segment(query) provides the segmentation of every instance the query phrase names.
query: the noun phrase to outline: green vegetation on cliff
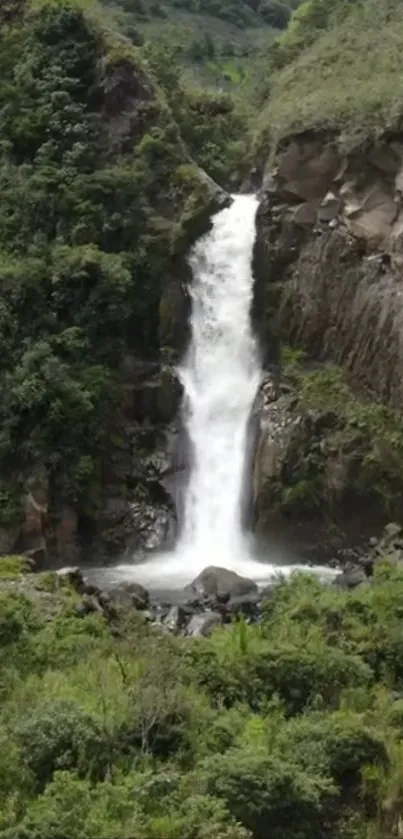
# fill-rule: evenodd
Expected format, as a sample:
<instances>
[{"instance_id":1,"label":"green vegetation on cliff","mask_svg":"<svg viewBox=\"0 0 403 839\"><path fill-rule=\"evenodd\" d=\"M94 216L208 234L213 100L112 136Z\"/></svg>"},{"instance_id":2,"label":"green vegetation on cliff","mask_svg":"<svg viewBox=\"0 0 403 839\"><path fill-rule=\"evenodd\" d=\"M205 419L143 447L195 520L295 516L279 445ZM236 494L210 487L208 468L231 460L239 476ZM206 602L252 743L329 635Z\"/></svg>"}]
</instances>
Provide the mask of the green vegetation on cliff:
<instances>
[{"instance_id":1,"label":"green vegetation on cliff","mask_svg":"<svg viewBox=\"0 0 403 839\"><path fill-rule=\"evenodd\" d=\"M124 352L135 352L148 358L159 357L161 326L159 308L162 291L171 274L180 272L178 261L192 238L206 223L209 212L216 207L214 190L192 161L163 92L147 74L138 51L116 30L97 4L65 0L26 3L9 0L0 20L0 380L2 395L0 410L0 466L2 482L44 465L54 496L90 504L102 479L101 456L106 451L120 396L120 367ZM13 501L7 496L4 508L11 510Z\"/></svg>"},{"instance_id":2,"label":"green vegetation on cliff","mask_svg":"<svg viewBox=\"0 0 403 839\"><path fill-rule=\"evenodd\" d=\"M302 574L270 590L259 625L248 625L242 620L218 631L209 640L169 637L147 626L140 613L115 607L108 621L101 614L83 614L81 599L66 583L46 575L7 578L0 583L0 743L0 831L4 839L182 839L266 839L269 824L271 839L384 839L395 835L402 816L403 736L401 625L403 578L401 569L381 562L370 585L345 593Z\"/></svg>"},{"instance_id":3,"label":"green vegetation on cliff","mask_svg":"<svg viewBox=\"0 0 403 839\"><path fill-rule=\"evenodd\" d=\"M313 129L338 131L347 145L356 145L367 139L377 137L386 129L399 129L402 116L402 78L398 70L403 43L403 24L400 0L307 0L294 14L288 29L266 56L266 61L259 67L260 77L258 86L260 102L267 103L259 118L259 128L273 143L294 132Z\"/></svg>"},{"instance_id":4,"label":"green vegetation on cliff","mask_svg":"<svg viewBox=\"0 0 403 839\"><path fill-rule=\"evenodd\" d=\"M298 515L316 511L330 518L349 506L373 502L385 517L400 517L400 505L403 488L403 423L401 414L381 404L357 399L349 386L341 368L332 364L309 364L304 352L283 347L283 379L293 387L292 413L300 418L284 469L281 483L274 492L280 509Z\"/></svg>"}]
</instances>

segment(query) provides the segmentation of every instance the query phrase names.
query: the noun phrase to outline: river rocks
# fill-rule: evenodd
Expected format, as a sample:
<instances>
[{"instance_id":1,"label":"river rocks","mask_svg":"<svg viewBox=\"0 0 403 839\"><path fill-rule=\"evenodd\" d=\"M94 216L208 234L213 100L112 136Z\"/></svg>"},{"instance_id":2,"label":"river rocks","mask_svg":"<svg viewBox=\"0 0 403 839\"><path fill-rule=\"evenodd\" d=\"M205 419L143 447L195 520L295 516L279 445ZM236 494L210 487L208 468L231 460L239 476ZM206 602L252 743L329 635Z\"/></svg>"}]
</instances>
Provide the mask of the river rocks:
<instances>
[{"instance_id":1,"label":"river rocks","mask_svg":"<svg viewBox=\"0 0 403 839\"><path fill-rule=\"evenodd\" d=\"M162 623L165 629L174 634L177 634L182 628L186 626L189 616L185 609L182 606L176 605L171 606L167 615L163 618Z\"/></svg>"},{"instance_id":2,"label":"river rocks","mask_svg":"<svg viewBox=\"0 0 403 839\"><path fill-rule=\"evenodd\" d=\"M263 598L261 593L253 593L233 596L229 602L228 609L229 616L236 618L242 616L253 622L260 620L260 606Z\"/></svg>"},{"instance_id":3,"label":"river rocks","mask_svg":"<svg viewBox=\"0 0 403 839\"><path fill-rule=\"evenodd\" d=\"M219 595L240 596L257 592L257 587L254 582L235 573L227 569L213 566L209 566L188 586L188 590L193 592L198 595L211 597Z\"/></svg>"},{"instance_id":4,"label":"river rocks","mask_svg":"<svg viewBox=\"0 0 403 839\"><path fill-rule=\"evenodd\" d=\"M359 565L350 565L345 568L342 573L335 578L334 585L340 588L348 589L352 589L367 582L368 577L365 569Z\"/></svg>"},{"instance_id":5,"label":"river rocks","mask_svg":"<svg viewBox=\"0 0 403 839\"><path fill-rule=\"evenodd\" d=\"M126 606L132 606L139 611L148 609L150 601L149 591L140 584L136 582L126 582L114 588L108 593L113 602Z\"/></svg>"},{"instance_id":6,"label":"river rocks","mask_svg":"<svg viewBox=\"0 0 403 839\"><path fill-rule=\"evenodd\" d=\"M209 636L222 622L221 614L209 611L208 611L201 614L194 615L187 626L186 634L192 637Z\"/></svg>"},{"instance_id":7,"label":"river rocks","mask_svg":"<svg viewBox=\"0 0 403 839\"><path fill-rule=\"evenodd\" d=\"M66 583L79 593L83 593L85 589L85 584L84 577L82 572L78 566L72 567L64 567L60 569L55 572L57 576L62 583Z\"/></svg>"}]
</instances>

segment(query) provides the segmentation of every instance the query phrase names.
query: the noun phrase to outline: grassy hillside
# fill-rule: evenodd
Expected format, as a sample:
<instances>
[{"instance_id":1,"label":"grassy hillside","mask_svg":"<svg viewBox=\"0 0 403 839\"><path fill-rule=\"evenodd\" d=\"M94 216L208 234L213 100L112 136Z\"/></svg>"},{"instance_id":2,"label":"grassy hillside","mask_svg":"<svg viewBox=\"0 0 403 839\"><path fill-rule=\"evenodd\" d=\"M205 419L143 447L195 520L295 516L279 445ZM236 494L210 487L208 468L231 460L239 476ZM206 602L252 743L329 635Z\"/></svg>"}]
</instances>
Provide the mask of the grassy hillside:
<instances>
[{"instance_id":1,"label":"grassy hillside","mask_svg":"<svg viewBox=\"0 0 403 839\"><path fill-rule=\"evenodd\" d=\"M259 120L259 129L277 140L290 132L317 127L341 131L346 143L354 145L389 128L394 129L400 127L403 111L403 77L400 68L403 45L403 19L401 3L397 0L309 0L297 10L287 31L280 39L272 53L267 55L264 75L267 83L261 91L265 106Z\"/></svg>"}]
</instances>

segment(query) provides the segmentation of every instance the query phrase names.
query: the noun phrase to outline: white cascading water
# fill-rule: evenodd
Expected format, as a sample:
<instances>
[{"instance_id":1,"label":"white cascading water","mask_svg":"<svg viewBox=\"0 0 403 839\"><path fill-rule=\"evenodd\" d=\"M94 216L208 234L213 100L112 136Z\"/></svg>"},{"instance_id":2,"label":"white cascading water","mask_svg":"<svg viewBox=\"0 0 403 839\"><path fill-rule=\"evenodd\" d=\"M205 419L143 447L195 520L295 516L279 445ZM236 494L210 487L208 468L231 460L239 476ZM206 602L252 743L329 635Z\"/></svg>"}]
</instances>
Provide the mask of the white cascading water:
<instances>
[{"instance_id":1,"label":"white cascading water","mask_svg":"<svg viewBox=\"0 0 403 839\"><path fill-rule=\"evenodd\" d=\"M234 195L232 205L215 215L211 230L194 245L189 259L193 277L192 288L191 343L179 372L184 388L184 409L186 426L192 445L193 460L185 499L182 531L175 551L161 555L141 565L119 566L116 571L152 587L177 588L187 584L209 565L225 567L263 583L279 571L289 573L297 567L289 565L284 568L254 560L246 537L241 528L241 508L247 446L248 419L261 378L261 370L258 349L251 329L250 312L253 292L252 255L255 233L255 218L258 202L254 195Z\"/></svg>"},{"instance_id":2,"label":"white cascading water","mask_svg":"<svg viewBox=\"0 0 403 839\"><path fill-rule=\"evenodd\" d=\"M175 557L175 569L197 574L210 563L244 573L251 563L250 571L262 573L262 566L248 559L249 549L241 527L241 509L248 421L252 404L261 379L261 371L256 342L252 334L250 320L253 286L251 263L255 232L255 218L258 202L254 196L240 195L235 197L231 206L216 214L211 231L196 243L189 258L193 279L192 287L191 344L179 373L184 387L187 430L192 444L194 459L185 501L183 527Z\"/></svg>"}]
</instances>

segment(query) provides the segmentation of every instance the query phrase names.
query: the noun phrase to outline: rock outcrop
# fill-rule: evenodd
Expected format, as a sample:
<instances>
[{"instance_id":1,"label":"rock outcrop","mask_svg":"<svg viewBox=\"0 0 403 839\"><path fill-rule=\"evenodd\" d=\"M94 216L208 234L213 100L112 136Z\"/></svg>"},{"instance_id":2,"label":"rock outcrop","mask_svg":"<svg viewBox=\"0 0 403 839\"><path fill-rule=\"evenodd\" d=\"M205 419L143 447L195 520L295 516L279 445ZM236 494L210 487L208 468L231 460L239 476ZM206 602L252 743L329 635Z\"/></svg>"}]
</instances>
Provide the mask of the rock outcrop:
<instances>
[{"instance_id":1,"label":"rock outcrop","mask_svg":"<svg viewBox=\"0 0 403 839\"><path fill-rule=\"evenodd\" d=\"M303 409L295 391L286 388L277 398L264 398L259 443L255 458L254 477L255 522L274 528L271 503L281 495L295 501L295 514L290 513L291 525L304 526L307 496L315 509L316 535L303 544L325 545L335 524L344 533L350 529L349 543L359 540L386 521L389 500L395 517L400 515L393 500L395 489L403 483L403 467L398 420L403 404L403 210L401 205L403 182L403 136L387 137L353 154L345 153L337 135L303 133L284 143L264 179L257 217L257 238L254 257L256 278L255 316L266 351L267 366L280 363L280 346L284 343L305 351L308 365L334 362L344 373L354 399L366 404L384 405L396 413L395 431L378 444L377 453L364 457L354 411L342 432L335 410L326 411L325 397L316 414ZM318 485L312 480L313 470L306 463L321 464L322 473ZM384 492L383 514L375 498L377 491ZM299 491L289 476L298 474ZM322 430L333 423L338 433Z\"/></svg>"},{"instance_id":2,"label":"rock outcrop","mask_svg":"<svg viewBox=\"0 0 403 839\"><path fill-rule=\"evenodd\" d=\"M255 264L261 296L265 294L266 314L265 331L273 329L279 338L302 347L315 359L331 359L345 368L353 385L361 395L368 395L400 409L403 401L403 345L401 339L403 324L403 211L401 205L403 182L403 137L381 141L376 145L351 156L341 153L337 137L308 135L295 136L277 155L277 165L267 175L262 187L261 202L257 217L258 235L255 253Z\"/></svg>"}]
</instances>

